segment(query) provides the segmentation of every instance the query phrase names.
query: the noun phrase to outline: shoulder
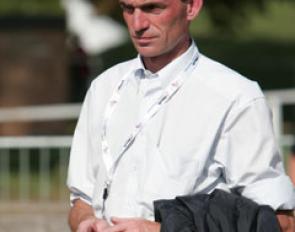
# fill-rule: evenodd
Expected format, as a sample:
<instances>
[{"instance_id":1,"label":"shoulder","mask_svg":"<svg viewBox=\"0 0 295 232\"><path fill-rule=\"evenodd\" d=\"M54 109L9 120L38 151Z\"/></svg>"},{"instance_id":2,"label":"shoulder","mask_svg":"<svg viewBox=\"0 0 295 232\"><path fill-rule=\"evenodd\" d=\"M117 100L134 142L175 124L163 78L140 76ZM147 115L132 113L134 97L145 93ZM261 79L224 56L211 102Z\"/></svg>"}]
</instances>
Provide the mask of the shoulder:
<instances>
[{"instance_id":1,"label":"shoulder","mask_svg":"<svg viewBox=\"0 0 295 232\"><path fill-rule=\"evenodd\" d=\"M88 92L95 95L99 94L100 96L103 95L107 95L114 90L115 87L124 76L125 75L131 72L136 67L137 61L138 63L137 58L133 58L135 59L128 60L124 62L115 65L107 69L96 77L97 78L93 79L90 85Z\"/></svg>"},{"instance_id":2,"label":"shoulder","mask_svg":"<svg viewBox=\"0 0 295 232\"><path fill-rule=\"evenodd\" d=\"M211 59L203 55L200 55L198 66L195 73L196 77L205 89L210 92L213 98L215 96L225 100L226 101L234 102L242 104L246 104L256 99L265 98L257 82L251 80L247 78L235 71L218 62Z\"/></svg>"},{"instance_id":3,"label":"shoulder","mask_svg":"<svg viewBox=\"0 0 295 232\"><path fill-rule=\"evenodd\" d=\"M135 66L137 62L137 58L133 58L135 59L128 60L115 65L107 69L99 75L93 80L91 84L94 85L98 85L102 83L109 83L116 82L121 79L124 75L131 71Z\"/></svg>"},{"instance_id":4,"label":"shoulder","mask_svg":"<svg viewBox=\"0 0 295 232\"><path fill-rule=\"evenodd\" d=\"M88 89L87 93L85 97L84 102L87 102L87 104L96 104L100 103L102 104L106 102L111 96L111 95L116 87L116 86L122 78L122 77L133 70L136 64L137 60L136 57L135 59L129 60L115 65L109 68L102 73L97 76L91 83Z\"/></svg>"}]
</instances>

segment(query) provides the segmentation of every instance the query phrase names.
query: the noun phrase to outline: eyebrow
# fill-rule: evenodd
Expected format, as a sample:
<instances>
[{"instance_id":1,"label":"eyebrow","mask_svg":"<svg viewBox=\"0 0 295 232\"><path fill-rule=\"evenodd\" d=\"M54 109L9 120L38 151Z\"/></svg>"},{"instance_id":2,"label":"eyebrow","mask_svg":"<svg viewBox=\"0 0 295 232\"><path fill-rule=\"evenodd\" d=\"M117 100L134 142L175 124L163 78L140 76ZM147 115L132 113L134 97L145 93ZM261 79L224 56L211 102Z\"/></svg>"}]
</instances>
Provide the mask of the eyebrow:
<instances>
[{"instance_id":1,"label":"eyebrow","mask_svg":"<svg viewBox=\"0 0 295 232\"><path fill-rule=\"evenodd\" d=\"M147 1L143 3L137 5L133 5L124 1L125 0L120 0L119 3L121 5L129 6L134 7L142 8L153 5L165 5L165 3L163 3L163 2L159 0L155 0Z\"/></svg>"}]
</instances>

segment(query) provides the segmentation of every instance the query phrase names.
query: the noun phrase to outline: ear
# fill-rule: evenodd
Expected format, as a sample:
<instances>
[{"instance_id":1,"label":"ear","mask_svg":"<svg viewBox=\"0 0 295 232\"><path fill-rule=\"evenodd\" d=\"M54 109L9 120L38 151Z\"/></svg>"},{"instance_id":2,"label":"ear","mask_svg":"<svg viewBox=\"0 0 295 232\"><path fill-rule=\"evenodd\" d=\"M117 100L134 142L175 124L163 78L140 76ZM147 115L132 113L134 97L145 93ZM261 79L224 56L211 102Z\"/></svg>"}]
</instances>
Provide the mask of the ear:
<instances>
[{"instance_id":1,"label":"ear","mask_svg":"<svg viewBox=\"0 0 295 232\"><path fill-rule=\"evenodd\" d=\"M187 8L187 19L190 21L192 21L199 13L201 9L203 4L203 0L186 0Z\"/></svg>"}]
</instances>

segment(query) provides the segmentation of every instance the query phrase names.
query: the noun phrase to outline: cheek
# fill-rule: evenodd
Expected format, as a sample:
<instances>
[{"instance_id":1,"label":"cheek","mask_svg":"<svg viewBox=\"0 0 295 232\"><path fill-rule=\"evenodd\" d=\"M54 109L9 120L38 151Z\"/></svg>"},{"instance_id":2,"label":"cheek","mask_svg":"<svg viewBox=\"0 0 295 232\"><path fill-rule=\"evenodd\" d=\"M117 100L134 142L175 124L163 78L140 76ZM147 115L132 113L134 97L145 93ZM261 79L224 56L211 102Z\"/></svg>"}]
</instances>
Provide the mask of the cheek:
<instances>
[{"instance_id":1,"label":"cheek","mask_svg":"<svg viewBox=\"0 0 295 232\"><path fill-rule=\"evenodd\" d=\"M183 35L186 33L185 29L185 25L182 21L178 20L172 20L166 24L165 29L165 33L167 37L167 40L174 40L176 42L175 40L177 40Z\"/></svg>"},{"instance_id":2,"label":"cheek","mask_svg":"<svg viewBox=\"0 0 295 232\"><path fill-rule=\"evenodd\" d=\"M162 37L167 37L176 29L174 28L177 24L177 20L166 19L169 17L164 17L160 19L153 23L154 27L160 33Z\"/></svg>"},{"instance_id":3,"label":"cheek","mask_svg":"<svg viewBox=\"0 0 295 232\"><path fill-rule=\"evenodd\" d=\"M132 27L132 18L128 15L123 13L123 17L126 25L127 25L128 30L130 31Z\"/></svg>"},{"instance_id":4,"label":"cheek","mask_svg":"<svg viewBox=\"0 0 295 232\"><path fill-rule=\"evenodd\" d=\"M162 33L168 34L171 35L177 34L185 31L185 29L187 26L187 24L185 20L185 15L177 15L170 13L172 14L167 14L162 17L158 21L159 28L161 29Z\"/></svg>"}]
</instances>

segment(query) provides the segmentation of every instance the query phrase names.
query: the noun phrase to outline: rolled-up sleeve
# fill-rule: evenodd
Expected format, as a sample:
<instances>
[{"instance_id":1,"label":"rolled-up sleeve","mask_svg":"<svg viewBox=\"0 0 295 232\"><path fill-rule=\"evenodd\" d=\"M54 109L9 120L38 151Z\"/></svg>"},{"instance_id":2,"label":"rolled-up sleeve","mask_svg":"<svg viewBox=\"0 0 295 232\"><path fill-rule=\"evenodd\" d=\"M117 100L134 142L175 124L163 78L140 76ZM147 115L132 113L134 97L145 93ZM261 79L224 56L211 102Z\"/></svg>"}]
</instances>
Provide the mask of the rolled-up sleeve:
<instances>
[{"instance_id":1,"label":"rolled-up sleeve","mask_svg":"<svg viewBox=\"0 0 295 232\"><path fill-rule=\"evenodd\" d=\"M70 191L71 197L70 195L71 205L75 199L80 199L91 205L94 188L94 184L95 180L92 165L92 149L90 136L89 119L90 112L91 92L90 88L87 93L83 104L78 122L75 131L72 143L68 170L67 185Z\"/></svg>"},{"instance_id":2,"label":"rolled-up sleeve","mask_svg":"<svg viewBox=\"0 0 295 232\"><path fill-rule=\"evenodd\" d=\"M291 182L289 177L285 174L282 159L278 151L273 131L271 115L264 98L260 97L252 100L244 104L233 109L229 116L225 122L219 146L219 152L216 158L218 162L222 164L225 179L227 184L230 188L238 190L242 195L255 201L260 204L270 205L274 209L295 209L295 194L294 187Z\"/></svg>"}]
</instances>

